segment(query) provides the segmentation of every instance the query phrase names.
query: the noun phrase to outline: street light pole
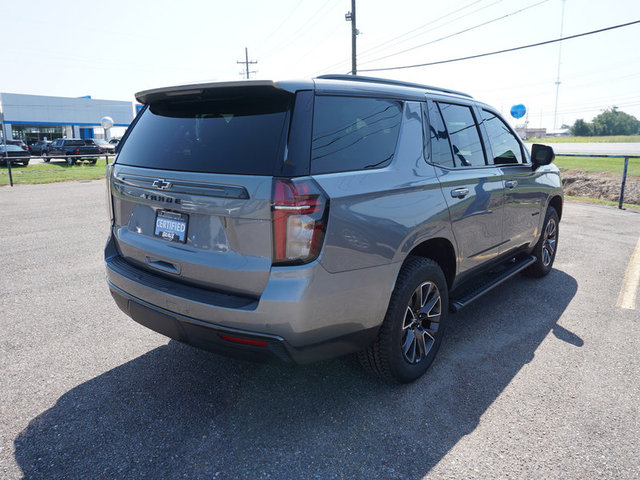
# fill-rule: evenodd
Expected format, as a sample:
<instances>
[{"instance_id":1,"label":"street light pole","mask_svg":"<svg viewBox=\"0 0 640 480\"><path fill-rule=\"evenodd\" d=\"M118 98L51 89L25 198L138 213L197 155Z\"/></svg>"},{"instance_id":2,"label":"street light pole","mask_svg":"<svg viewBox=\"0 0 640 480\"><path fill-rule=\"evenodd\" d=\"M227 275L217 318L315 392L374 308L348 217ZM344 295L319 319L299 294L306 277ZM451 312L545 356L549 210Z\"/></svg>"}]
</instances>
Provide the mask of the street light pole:
<instances>
[{"instance_id":1,"label":"street light pole","mask_svg":"<svg viewBox=\"0 0 640 480\"><path fill-rule=\"evenodd\" d=\"M346 20L351 22L352 38L352 64L351 75L357 75L356 48L356 39L359 32L356 26L356 0L351 0L351 11L344 15Z\"/></svg>"}]
</instances>

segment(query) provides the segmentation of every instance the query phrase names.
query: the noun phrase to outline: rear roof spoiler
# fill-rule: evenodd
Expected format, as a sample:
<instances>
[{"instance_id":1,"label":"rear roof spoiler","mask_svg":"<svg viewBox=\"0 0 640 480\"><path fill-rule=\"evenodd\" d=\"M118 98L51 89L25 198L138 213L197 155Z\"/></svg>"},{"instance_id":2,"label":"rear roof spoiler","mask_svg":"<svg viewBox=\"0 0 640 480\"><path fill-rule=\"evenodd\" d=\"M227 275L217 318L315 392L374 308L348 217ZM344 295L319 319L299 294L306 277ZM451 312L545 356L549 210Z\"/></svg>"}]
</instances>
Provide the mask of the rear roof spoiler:
<instances>
[{"instance_id":1,"label":"rear roof spoiler","mask_svg":"<svg viewBox=\"0 0 640 480\"><path fill-rule=\"evenodd\" d=\"M246 81L223 82L200 84L185 85L153 89L142 91L135 94L136 100L142 104L150 104L159 101L169 99L176 99L180 97L194 97L213 95L219 94L223 95L229 93L242 93L242 90L249 90L260 89L264 91L274 90L278 93L285 94L289 93L275 82L270 80L244 80Z\"/></svg>"}]
</instances>

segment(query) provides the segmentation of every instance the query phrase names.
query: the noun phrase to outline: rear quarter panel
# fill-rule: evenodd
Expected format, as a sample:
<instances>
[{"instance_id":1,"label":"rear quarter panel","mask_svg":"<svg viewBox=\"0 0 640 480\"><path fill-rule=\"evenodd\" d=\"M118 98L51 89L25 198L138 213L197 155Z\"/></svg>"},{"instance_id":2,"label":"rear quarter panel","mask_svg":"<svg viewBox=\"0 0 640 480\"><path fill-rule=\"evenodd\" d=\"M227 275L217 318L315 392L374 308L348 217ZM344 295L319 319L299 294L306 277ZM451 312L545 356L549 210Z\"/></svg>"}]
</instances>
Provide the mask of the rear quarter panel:
<instances>
[{"instance_id":1,"label":"rear quarter panel","mask_svg":"<svg viewBox=\"0 0 640 480\"><path fill-rule=\"evenodd\" d=\"M320 261L324 268L331 273L374 267L392 263L397 263L394 277L389 279L385 289L390 293L401 264L413 247L427 239L440 237L448 239L455 245L450 227L449 213L434 168L424 161L422 120L419 102L406 102L403 113L403 125L400 132L394 160L388 167L382 169L317 175L313 177L330 197L330 211L324 248Z\"/></svg>"}]
</instances>

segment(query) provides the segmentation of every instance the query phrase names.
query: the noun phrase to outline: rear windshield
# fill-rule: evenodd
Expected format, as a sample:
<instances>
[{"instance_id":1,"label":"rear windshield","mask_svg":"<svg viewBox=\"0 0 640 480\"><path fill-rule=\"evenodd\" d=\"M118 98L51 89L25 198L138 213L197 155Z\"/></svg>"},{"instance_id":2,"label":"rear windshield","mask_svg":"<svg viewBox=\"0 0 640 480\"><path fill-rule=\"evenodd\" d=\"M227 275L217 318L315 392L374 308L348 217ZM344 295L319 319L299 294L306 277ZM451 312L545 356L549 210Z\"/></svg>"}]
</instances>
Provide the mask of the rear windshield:
<instances>
[{"instance_id":1,"label":"rear windshield","mask_svg":"<svg viewBox=\"0 0 640 480\"><path fill-rule=\"evenodd\" d=\"M167 101L151 105L144 111L132 130L119 153L117 161L120 164L161 169L213 173L272 175L278 162L284 155L284 142L290 99L281 97L273 98L242 95L241 96L183 101Z\"/></svg>"}]
</instances>

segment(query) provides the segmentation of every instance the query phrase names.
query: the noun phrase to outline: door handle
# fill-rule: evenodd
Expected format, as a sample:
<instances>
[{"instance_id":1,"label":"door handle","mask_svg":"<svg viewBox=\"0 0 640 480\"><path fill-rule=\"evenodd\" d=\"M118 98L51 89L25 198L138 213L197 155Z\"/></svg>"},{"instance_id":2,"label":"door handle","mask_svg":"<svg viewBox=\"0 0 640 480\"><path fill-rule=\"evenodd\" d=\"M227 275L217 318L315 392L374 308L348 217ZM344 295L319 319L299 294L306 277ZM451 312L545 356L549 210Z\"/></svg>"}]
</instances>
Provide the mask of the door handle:
<instances>
[{"instance_id":1,"label":"door handle","mask_svg":"<svg viewBox=\"0 0 640 480\"><path fill-rule=\"evenodd\" d=\"M450 192L452 197L457 198L464 198L469 192L468 188L459 188L455 189Z\"/></svg>"},{"instance_id":2,"label":"door handle","mask_svg":"<svg viewBox=\"0 0 640 480\"><path fill-rule=\"evenodd\" d=\"M148 265L154 268L168 273L175 274L180 274L180 270L179 266L172 263L166 262L162 260L157 260L147 256L146 259Z\"/></svg>"},{"instance_id":3,"label":"door handle","mask_svg":"<svg viewBox=\"0 0 640 480\"><path fill-rule=\"evenodd\" d=\"M511 189L515 188L518 184L519 183L515 180L511 180L513 181L509 181L505 182L505 187Z\"/></svg>"}]
</instances>

